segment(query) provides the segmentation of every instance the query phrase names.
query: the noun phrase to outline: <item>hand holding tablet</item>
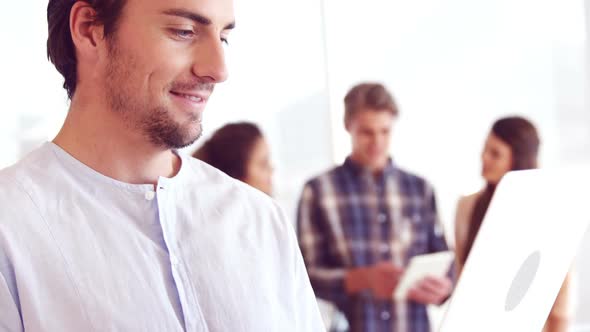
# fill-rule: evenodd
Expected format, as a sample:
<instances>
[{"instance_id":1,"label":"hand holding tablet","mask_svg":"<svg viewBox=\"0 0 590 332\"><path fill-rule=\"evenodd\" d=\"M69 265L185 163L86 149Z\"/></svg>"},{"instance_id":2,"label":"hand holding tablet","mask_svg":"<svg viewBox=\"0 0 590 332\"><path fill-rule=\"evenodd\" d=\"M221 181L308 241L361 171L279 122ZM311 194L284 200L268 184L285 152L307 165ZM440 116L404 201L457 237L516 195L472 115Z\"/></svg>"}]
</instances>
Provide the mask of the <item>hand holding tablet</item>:
<instances>
[{"instance_id":1,"label":"hand holding tablet","mask_svg":"<svg viewBox=\"0 0 590 332\"><path fill-rule=\"evenodd\" d=\"M409 264L401 277L393 296L395 300L402 301L407 299L409 290L425 278L430 276L443 278L447 275L454 257L454 253L451 251L441 252L416 256L411 259Z\"/></svg>"}]
</instances>

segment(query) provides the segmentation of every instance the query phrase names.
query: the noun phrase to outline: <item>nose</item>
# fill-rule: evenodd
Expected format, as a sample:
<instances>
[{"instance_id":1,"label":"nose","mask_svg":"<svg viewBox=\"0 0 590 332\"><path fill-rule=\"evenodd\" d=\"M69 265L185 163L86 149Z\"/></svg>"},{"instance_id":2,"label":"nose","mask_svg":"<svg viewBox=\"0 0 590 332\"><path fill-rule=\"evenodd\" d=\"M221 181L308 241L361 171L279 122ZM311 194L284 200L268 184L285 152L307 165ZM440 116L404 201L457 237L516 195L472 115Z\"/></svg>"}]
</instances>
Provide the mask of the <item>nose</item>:
<instances>
[{"instance_id":1,"label":"nose","mask_svg":"<svg viewBox=\"0 0 590 332\"><path fill-rule=\"evenodd\" d=\"M196 47L195 55L195 59L192 70L195 75L208 83L220 83L226 80L228 76L228 73L225 61L225 50L222 41L215 37L207 38L207 42Z\"/></svg>"}]
</instances>

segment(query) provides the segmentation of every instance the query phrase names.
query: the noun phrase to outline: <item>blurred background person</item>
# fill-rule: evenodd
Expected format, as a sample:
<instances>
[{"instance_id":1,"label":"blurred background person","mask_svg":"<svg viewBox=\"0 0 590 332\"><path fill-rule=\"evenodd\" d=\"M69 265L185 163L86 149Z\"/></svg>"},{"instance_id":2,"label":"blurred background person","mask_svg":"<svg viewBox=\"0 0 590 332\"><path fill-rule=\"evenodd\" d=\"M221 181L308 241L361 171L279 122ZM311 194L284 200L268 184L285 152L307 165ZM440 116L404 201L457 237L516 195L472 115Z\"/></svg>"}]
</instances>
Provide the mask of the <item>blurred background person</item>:
<instances>
[{"instance_id":1,"label":"blurred background person","mask_svg":"<svg viewBox=\"0 0 590 332\"><path fill-rule=\"evenodd\" d=\"M246 183L256 188L269 195L272 195L272 181L273 169L270 159L270 151L269 146L264 136L258 126L249 122L239 122L227 124L217 130L213 134L192 156L195 157L224 172L230 176Z\"/></svg>"},{"instance_id":2,"label":"blurred background person","mask_svg":"<svg viewBox=\"0 0 590 332\"><path fill-rule=\"evenodd\" d=\"M538 133L534 125L526 119L521 117L507 117L498 120L494 123L486 140L482 154L482 175L486 183L485 187L477 193L463 197L458 201L455 224L455 231L457 267L457 277L460 275L481 225L498 183L508 171L534 169L538 167L538 156L540 141ZM567 332L570 318L569 291L569 274L564 282L544 328L544 332Z\"/></svg>"},{"instance_id":3,"label":"blurred background person","mask_svg":"<svg viewBox=\"0 0 590 332\"><path fill-rule=\"evenodd\" d=\"M452 282L448 277L429 276L413 285L406 300L393 300L393 295L400 277L411 258L418 255L448 250L435 200L434 190L426 180L400 168L390 156L391 133L398 118L399 110L390 92L381 83L368 82L358 84L349 90L344 99L344 126L350 135L351 151L343 163L309 180L302 191L297 217L297 226L300 245L312 285L317 296L334 304L346 316L351 332L430 332L430 322L427 312L427 305L443 303L451 292Z\"/></svg>"}]
</instances>

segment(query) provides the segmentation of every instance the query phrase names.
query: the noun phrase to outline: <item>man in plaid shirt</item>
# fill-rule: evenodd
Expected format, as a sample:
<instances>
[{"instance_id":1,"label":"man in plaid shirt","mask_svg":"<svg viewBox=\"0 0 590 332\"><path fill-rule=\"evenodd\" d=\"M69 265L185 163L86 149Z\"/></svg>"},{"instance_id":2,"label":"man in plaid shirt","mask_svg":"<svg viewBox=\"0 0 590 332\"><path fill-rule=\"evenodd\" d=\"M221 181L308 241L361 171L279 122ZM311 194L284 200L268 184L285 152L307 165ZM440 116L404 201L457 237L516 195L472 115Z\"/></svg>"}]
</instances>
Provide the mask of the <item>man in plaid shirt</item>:
<instances>
[{"instance_id":1,"label":"man in plaid shirt","mask_svg":"<svg viewBox=\"0 0 590 332\"><path fill-rule=\"evenodd\" d=\"M426 304L441 304L450 294L452 287L450 278L428 277L413 287L405 301L393 301L392 295L397 285L398 280L409 260L416 255L448 250L441 225L438 220L434 193L430 185L422 179L398 168L388 156L391 127L399 112L391 95L381 84L365 83L356 86L350 90L345 98L345 126L352 139L352 152L343 164L307 182L303 190L298 210L297 226L300 245L312 284L317 296L333 303L345 314L352 332L430 332Z\"/></svg>"}]
</instances>

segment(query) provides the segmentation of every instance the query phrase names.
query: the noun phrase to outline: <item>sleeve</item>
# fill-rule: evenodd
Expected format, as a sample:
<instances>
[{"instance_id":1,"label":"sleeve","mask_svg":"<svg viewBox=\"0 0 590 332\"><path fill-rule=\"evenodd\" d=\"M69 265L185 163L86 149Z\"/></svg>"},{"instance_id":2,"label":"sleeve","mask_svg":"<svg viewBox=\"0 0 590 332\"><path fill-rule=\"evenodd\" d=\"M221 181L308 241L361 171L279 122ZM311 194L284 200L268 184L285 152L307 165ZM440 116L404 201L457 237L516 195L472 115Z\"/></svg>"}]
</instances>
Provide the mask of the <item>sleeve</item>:
<instances>
[{"instance_id":1,"label":"sleeve","mask_svg":"<svg viewBox=\"0 0 590 332\"><path fill-rule=\"evenodd\" d=\"M23 211L18 211L14 203L19 198L9 189L14 187L12 182L7 182L6 179L0 179L0 202L12 202L12 204L4 204L1 206L2 214L0 217L0 331L13 332L19 332L24 331L22 320L19 308L19 301L13 264L7 254L5 238L4 227L9 224L18 221L18 213Z\"/></svg>"},{"instance_id":2,"label":"sleeve","mask_svg":"<svg viewBox=\"0 0 590 332\"><path fill-rule=\"evenodd\" d=\"M431 253L450 250L445 237L444 228L440 220L437 208L436 198L433 190L431 186L427 185L426 188L426 198L428 219L430 224L428 228L428 237L429 251ZM455 283L456 281L456 258L452 263L447 273L447 277Z\"/></svg>"},{"instance_id":3,"label":"sleeve","mask_svg":"<svg viewBox=\"0 0 590 332\"><path fill-rule=\"evenodd\" d=\"M286 249L285 263L288 264L284 269L289 271L289 278L284 280L289 280L288 285L289 298L293 299L289 304L289 312L293 314L294 331L303 332L325 332L326 328L323 321L315 295L310 282L292 225L288 222L283 210L279 206L275 204L275 209L278 213L282 225L288 225L282 229L280 233L284 235L279 245Z\"/></svg>"},{"instance_id":4,"label":"sleeve","mask_svg":"<svg viewBox=\"0 0 590 332\"><path fill-rule=\"evenodd\" d=\"M346 303L346 293L344 283L346 273L346 269L341 266L336 266L330 256L327 240L328 224L323 215L318 203L317 196L314 192L312 183L308 183L304 188L302 194L299 204L297 214L297 232L299 244L305 265L312 285L316 295L320 298L332 303L343 310L344 303Z\"/></svg>"},{"instance_id":5,"label":"sleeve","mask_svg":"<svg viewBox=\"0 0 590 332\"><path fill-rule=\"evenodd\" d=\"M296 244L296 240L294 239L294 244L295 260L294 258L295 266L296 295L297 302L296 305L297 311L296 322L297 326L296 331L300 331L304 332L311 331L327 331L319 311L319 307L312 288L310 282L301 254Z\"/></svg>"},{"instance_id":6,"label":"sleeve","mask_svg":"<svg viewBox=\"0 0 590 332\"><path fill-rule=\"evenodd\" d=\"M0 330L10 332L17 332L23 331L23 328L19 312L11 294L9 290L4 276L0 273Z\"/></svg>"},{"instance_id":7,"label":"sleeve","mask_svg":"<svg viewBox=\"0 0 590 332\"><path fill-rule=\"evenodd\" d=\"M16 289L16 284L14 276L14 271L2 248L2 244L0 242L0 331L15 332L24 330L18 306L18 297Z\"/></svg>"},{"instance_id":8,"label":"sleeve","mask_svg":"<svg viewBox=\"0 0 590 332\"><path fill-rule=\"evenodd\" d=\"M445 238L444 228L440 220L438 213L435 195L433 189L428 184L426 187L426 200L428 220L430 225L428 229L429 235L428 233L429 251L432 252L436 252L449 250L449 248Z\"/></svg>"}]
</instances>

